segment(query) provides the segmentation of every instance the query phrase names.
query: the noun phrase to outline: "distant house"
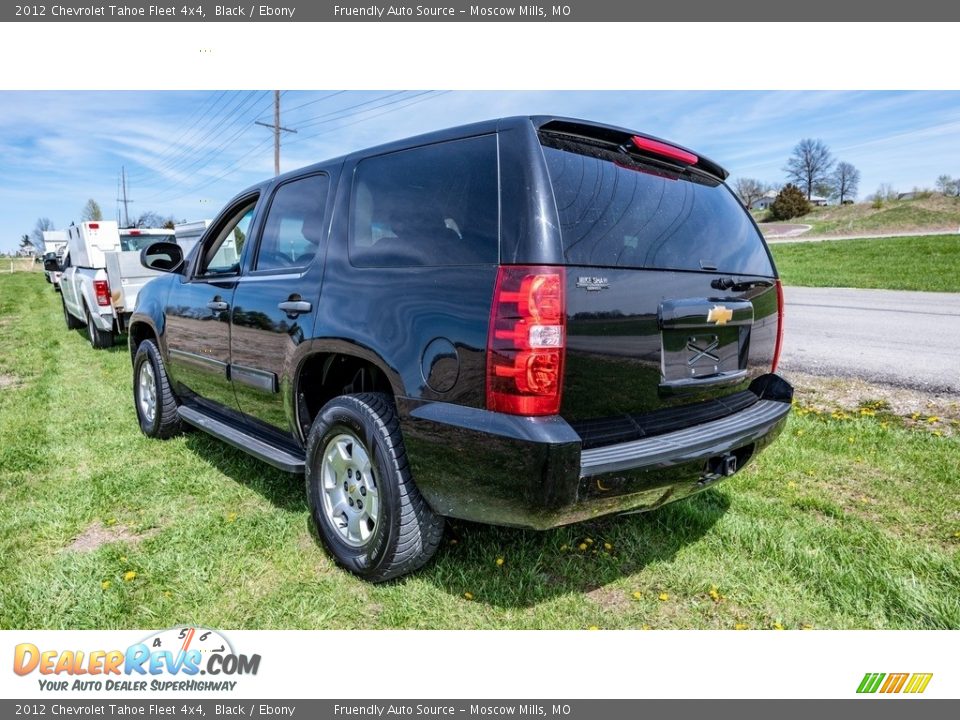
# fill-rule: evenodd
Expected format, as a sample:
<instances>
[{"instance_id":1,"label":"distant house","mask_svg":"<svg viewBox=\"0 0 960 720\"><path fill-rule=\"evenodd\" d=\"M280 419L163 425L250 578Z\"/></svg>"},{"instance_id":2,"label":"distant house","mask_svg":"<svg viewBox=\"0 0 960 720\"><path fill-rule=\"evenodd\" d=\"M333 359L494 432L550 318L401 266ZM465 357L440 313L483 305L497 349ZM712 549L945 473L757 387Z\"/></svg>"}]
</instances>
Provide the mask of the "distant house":
<instances>
[{"instance_id":1,"label":"distant house","mask_svg":"<svg viewBox=\"0 0 960 720\"><path fill-rule=\"evenodd\" d=\"M824 197L816 195L812 195L809 199L809 201L813 206L818 207L822 207L828 205L828 199Z\"/></svg>"},{"instance_id":2,"label":"distant house","mask_svg":"<svg viewBox=\"0 0 960 720\"><path fill-rule=\"evenodd\" d=\"M33 257L38 254L38 250L34 243L28 240L16 251L16 256L21 257Z\"/></svg>"},{"instance_id":3,"label":"distant house","mask_svg":"<svg viewBox=\"0 0 960 720\"><path fill-rule=\"evenodd\" d=\"M761 197L753 202L750 209L757 210L767 210L777 197L778 191L770 190Z\"/></svg>"}]
</instances>

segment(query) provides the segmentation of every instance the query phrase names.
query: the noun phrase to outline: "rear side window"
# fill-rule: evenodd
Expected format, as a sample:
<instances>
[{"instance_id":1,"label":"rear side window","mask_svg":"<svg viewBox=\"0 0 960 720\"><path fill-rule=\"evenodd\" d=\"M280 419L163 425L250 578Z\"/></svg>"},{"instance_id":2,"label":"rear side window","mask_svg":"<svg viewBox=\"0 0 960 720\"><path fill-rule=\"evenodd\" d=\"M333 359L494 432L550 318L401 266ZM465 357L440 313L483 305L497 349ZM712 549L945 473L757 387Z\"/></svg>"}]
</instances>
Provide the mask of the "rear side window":
<instances>
[{"instance_id":1,"label":"rear side window","mask_svg":"<svg viewBox=\"0 0 960 720\"><path fill-rule=\"evenodd\" d=\"M429 266L490 264L498 261L499 214L497 153L496 138L491 135L436 144L365 159L358 163L352 192L349 249L350 261L357 266Z\"/></svg>"},{"instance_id":2,"label":"rear side window","mask_svg":"<svg viewBox=\"0 0 960 720\"><path fill-rule=\"evenodd\" d=\"M709 270L718 272L772 276L773 270L762 240L743 207L724 184L694 172L680 173L642 164L612 152L552 138L544 139L543 149L558 209L565 259L572 265L688 270Z\"/></svg>"},{"instance_id":3,"label":"rear side window","mask_svg":"<svg viewBox=\"0 0 960 720\"><path fill-rule=\"evenodd\" d=\"M256 262L255 269L275 271L303 267L311 263L320 249L324 236L324 217L329 181L327 175L314 175L285 183L276 190L267 213Z\"/></svg>"}]
</instances>

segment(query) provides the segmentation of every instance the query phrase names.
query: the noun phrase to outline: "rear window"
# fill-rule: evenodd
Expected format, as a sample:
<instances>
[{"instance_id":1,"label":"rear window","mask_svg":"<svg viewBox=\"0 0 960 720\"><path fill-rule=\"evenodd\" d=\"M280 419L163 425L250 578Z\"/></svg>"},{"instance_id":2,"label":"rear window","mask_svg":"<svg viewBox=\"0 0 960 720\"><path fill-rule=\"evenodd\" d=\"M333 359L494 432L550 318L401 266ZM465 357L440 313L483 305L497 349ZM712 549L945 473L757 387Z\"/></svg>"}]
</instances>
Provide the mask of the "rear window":
<instances>
[{"instance_id":1,"label":"rear window","mask_svg":"<svg viewBox=\"0 0 960 720\"><path fill-rule=\"evenodd\" d=\"M349 248L350 261L356 266L434 266L496 263L498 259L499 215L497 154L496 137L490 135L431 145L369 158L358 163L353 188Z\"/></svg>"},{"instance_id":2,"label":"rear window","mask_svg":"<svg viewBox=\"0 0 960 720\"><path fill-rule=\"evenodd\" d=\"M769 276L774 274L762 239L741 204L723 183L695 172L680 173L660 167L638 163L635 159L604 149L545 136L543 149L558 209L565 257L569 264L654 269L699 270Z\"/></svg>"}]
</instances>

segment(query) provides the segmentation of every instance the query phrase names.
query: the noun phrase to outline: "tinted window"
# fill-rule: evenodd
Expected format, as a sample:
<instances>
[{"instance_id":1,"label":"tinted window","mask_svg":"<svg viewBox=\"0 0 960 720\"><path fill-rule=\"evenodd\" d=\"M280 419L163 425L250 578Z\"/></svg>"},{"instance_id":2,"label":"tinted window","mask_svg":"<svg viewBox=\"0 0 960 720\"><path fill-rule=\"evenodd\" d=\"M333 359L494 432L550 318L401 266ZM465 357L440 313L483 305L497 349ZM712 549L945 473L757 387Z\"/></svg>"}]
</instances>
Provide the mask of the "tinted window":
<instances>
[{"instance_id":1,"label":"tinted window","mask_svg":"<svg viewBox=\"0 0 960 720\"><path fill-rule=\"evenodd\" d=\"M499 221L496 140L493 135L432 145L366 159L358 164L353 188L349 252L352 263L361 266L462 265L497 262Z\"/></svg>"},{"instance_id":2,"label":"tinted window","mask_svg":"<svg viewBox=\"0 0 960 720\"><path fill-rule=\"evenodd\" d=\"M293 267L304 267L313 260L320 248L324 237L324 213L329 181L327 175L315 175L286 183L278 188L273 197L265 222L256 263L256 270L276 270Z\"/></svg>"},{"instance_id":3,"label":"tinted window","mask_svg":"<svg viewBox=\"0 0 960 720\"><path fill-rule=\"evenodd\" d=\"M721 272L772 276L773 271L762 240L742 206L724 184L693 172L681 174L637 163L625 156L561 141L553 141L557 146L543 148L558 208L565 256L569 264L603 266L690 270L716 270Z\"/></svg>"}]
</instances>

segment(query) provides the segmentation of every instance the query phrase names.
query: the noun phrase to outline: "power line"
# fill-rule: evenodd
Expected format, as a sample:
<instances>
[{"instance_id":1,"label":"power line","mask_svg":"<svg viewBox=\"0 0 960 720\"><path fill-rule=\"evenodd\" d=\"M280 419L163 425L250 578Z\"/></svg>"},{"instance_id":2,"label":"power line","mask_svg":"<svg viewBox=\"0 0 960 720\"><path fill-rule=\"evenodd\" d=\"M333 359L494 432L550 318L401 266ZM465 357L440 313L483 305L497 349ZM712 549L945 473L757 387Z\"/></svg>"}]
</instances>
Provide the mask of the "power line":
<instances>
[{"instance_id":1,"label":"power line","mask_svg":"<svg viewBox=\"0 0 960 720\"><path fill-rule=\"evenodd\" d=\"M302 108L322 101L341 94L345 93L347 91L336 91L320 97L289 109L285 112L290 113L297 111Z\"/></svg>"},{"instance_id":2,"label":"power line","mask_svg":"<svg viewBox=\"0 0 960 720\"><path fill-rule=\"evenodd\" d=\"M354 121L307 136L301 136L287 144L291 145L300 142L347 127L371 120L439 97L452 91L425 91L416 95L355 113L349 113L338 118L332 118L330 122L348 117L359 115L402 102L406 104L388 109L367 117L360 118ZM162 202L171 202L195 193L233 174L239 164L266 145L272 138L268 137L226 166L220 174L196 185L182 193L163 199ZM385 97L398 94L394 93Z\"/></svg>"},{"instance_id":3,"label":"power line","mask_svg":"<svg viewBox=\"0 0 960 720\"><path fill-rule=\"evenodd\" d=\"M152 168L153 172L161 174L165 171L173 170L184 163L190 161L197 148L218 135L220 130L227 121L234 117L231 127L244 115L248 115L252 108L248 108L242 115L238 115L243 107L254 99L257 91L250 91L233 107L225 110L224 114L211 126L206 129L198 136L176 156ZM212 118L209 124L214 122L217 118Z\"/></svg>"},{"instance_id":4,"label":"power line","mask_svg":"<svg viewBox=\"0 0 960 720\"><path fill-rule=\"evenodd\" d=\"M225 90L214 96L203 106L204 110L198 113L194 112L195 119L185 127L181 131L156 157L154 161L160 161L165 162L171 157L183 152L182 148L178 149L178 144L182 138L200 122L203 117L213 111L213 110L227 94L228 91ZM139 171L149 173L150 169L146 169Z\"/></svg>"}]
</instances>

